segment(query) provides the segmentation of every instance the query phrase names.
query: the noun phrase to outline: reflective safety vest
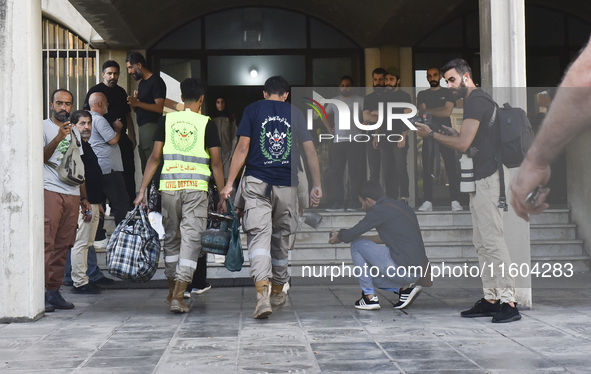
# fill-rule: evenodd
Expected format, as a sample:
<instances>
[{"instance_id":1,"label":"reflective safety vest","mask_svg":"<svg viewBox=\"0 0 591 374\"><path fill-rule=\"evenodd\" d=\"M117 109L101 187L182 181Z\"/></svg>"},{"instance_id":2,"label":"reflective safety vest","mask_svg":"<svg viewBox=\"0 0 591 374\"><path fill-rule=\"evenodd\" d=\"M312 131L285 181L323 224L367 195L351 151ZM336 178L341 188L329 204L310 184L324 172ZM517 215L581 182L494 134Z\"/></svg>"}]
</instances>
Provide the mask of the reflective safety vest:
<instances>
[{"instance_id":1,"label":"reflective safety vest","mask_svg":"<svg viewBox=\"0 0 591 374\"><path fill-rule=\"evenodd\" d=\"M160 190L165 191L189 189L208 191L208 182L211 175L209 154L205 149L205 130L209 117L188 110L170 113L165 116L165 140L163 150L163 166L160 179Z\"/></svg>"}]
</instances>

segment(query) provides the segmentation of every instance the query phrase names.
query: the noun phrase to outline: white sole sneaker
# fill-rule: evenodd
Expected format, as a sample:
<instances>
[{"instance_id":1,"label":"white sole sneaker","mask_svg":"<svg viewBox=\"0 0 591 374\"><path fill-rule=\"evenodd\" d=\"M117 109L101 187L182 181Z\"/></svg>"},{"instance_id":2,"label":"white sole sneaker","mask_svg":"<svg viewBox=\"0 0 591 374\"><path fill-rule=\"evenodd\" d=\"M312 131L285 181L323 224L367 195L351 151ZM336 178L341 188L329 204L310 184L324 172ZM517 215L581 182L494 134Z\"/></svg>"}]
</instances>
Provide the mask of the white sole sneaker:
<instances>
[{"instance_id":1,"label":"white sole sneaker","mask_svg":"<svg viewBox=\"0 0 591 374\"><path fill-rule=\"evenodd\" d=\"M422 286L416 286L414 287L413 287L410 293L401 293L399 303L398 303L393 307L396 309L403 309L407 307L412 304L412 303L416 298L422 291Z\"/></svg>"}]
</instances>

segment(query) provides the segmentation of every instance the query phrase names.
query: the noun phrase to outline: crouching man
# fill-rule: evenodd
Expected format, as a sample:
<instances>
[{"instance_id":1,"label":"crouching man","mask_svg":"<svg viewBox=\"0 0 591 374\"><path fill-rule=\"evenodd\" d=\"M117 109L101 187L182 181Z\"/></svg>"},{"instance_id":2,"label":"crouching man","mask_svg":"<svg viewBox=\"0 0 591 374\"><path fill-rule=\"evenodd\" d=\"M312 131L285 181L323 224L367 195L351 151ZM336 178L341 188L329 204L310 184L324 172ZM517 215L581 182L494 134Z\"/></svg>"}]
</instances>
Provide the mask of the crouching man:
<instances>
[{"instance_id":1,"label":"crouching man","mask_svg":"<svg viewBox=\"0 0 591 374\"><path fill-rule=\"evenodd\" d=\"M351 243L351 253L354 266L363 270L359 279L359 283L362 290L362 297L354 303L357 309L372 310L381 309L374 287L399 294L399 301L393 308L402 309L410 305L422 290L422 286L417 284L427 280L422 278L426 273L428 263L417 219L413 209L404 203L387 197L378 183L369 180L361 188L358 193L358 198L366 215L358 224L351 228L332 232L329 243L336 244L342 242ZM379 235L361 235L375 228Z\"/></svg>"},{"instance_id":2,"label":"crouching man","mask_svg":"<svg viewBox=\"0 0 591 374\"><path fill-rule=\"evenodd\" d=\"M160 120L153 137L154 147L146 165L142 182L138 195L134 202L136 206L140 203L145 206L145 192L163 158L163 163L159 186L162 196L162 211L165 234L164 242L165 272L169 285L169 293L166 301L170 303L170 311L177 313L186 313L190 309L183 301L184 291L192 280L201 250L201 233L206 229L208 198L208 182L212 174L219 191L223 186L224 180L220 150L220 143L217 128L210 118L198 113L203 102L205 91L205 85L197 79L188 78L181 83L181 98L185 105L186 110L168 114ZM222 211L222 201L217 208Z\"/></svg>"}]
</instances>

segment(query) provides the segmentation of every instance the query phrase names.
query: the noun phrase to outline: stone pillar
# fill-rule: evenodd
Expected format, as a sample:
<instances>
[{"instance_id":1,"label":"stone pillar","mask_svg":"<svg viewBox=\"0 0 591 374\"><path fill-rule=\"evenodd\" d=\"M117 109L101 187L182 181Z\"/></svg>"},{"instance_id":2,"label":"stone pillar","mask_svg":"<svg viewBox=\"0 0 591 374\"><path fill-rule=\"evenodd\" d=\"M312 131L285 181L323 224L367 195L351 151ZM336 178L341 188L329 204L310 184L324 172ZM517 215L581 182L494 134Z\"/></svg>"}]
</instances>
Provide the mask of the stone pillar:
<instances>
[{"instance_id":1,"label":"stone pillar","mask_svg":"<svg viewBox=\"0 0 591 374\"><path fill-rule=\"evenodd\" d=\"M0 0L0 86L4 90L0 100L0 167L0 223L0 318L0 322L34 321L44 315L44 228L42 134L43 105L42 76L41 0Z\"/></svg>"},{"instance_id":2,"label":"stone pillar","mask_svg":"<svg viewBox=\"0 0 591 374\"><path fill-rule=\"evenodd\" d=\"M365 48L365 69L366 95L373 92L373 82L372 71L377 68L381 66L381 61L380 57L381 53L379 48Z\"/></svg>"},{"instance_id":3,"label":"stone pillar","mask_svg":"<svg viewBox=\"0 0 591 374\"><path fill-rule=\"evenodd\" d=\"M479 0L480 12L480 47L482 82L482 88L493 95L494 99L501 105L506 102L525 109L527 108L526 83L525 17L525 7L524 0ZM529 223L517 217L511 208L505 215L505 236L513 264L531 264L531 253ZM517 296L517 301L522 307L531 308L532 304L531 287L531 276L516 278ZM510 200L509 190L507 196Z\"/></svg>"}]
</instances>

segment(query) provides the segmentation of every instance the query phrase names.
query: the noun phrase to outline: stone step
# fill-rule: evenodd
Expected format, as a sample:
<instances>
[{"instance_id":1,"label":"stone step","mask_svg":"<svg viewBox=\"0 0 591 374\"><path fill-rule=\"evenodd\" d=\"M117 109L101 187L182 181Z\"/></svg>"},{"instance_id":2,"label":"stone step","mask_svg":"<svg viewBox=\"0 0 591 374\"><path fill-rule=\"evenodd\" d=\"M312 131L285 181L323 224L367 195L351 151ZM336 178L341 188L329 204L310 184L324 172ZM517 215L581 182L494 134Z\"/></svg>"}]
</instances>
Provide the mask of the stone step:
<instances>
[{"instance_id":1,"label":"stone step","mask_svg":"<svg viewBox=\"0 0 591 374\"><path fill-rule=\"evenodd\" d=\"M472 225L461 225L452 227L448 226L431 226L422 228L422 234L424 242L448 242L452 241L465 242L472 240ZM531 240L572 240L576 239L576 224L537 224L530 226L530 232ZM302 227L296 234L296 238L297 242L324 244L328 243L329 235L331 229L327 228L316 229ZM246 242L246 238L242 237L244 245Z\"/></svg>"},{"instance_id":2,"label":"stone step","mask_svg":"<svg viewBox=\"0 0 591 374\"><path fill-rule=\"evenodd\" d=\"M432 212L416 212L419 224L422 228L430 226L462 226L471 225L471 215L469 211L454 212L448 211L434 211ZM351 227L360 221L364 216L365 212L328 212L321 210L314 211L323 216L322 224L318 229L343 228L347 228ZM569 224L569 209L550 209L540 214L531 216L531 224ZM310 227L305 224L304 227Z\"/></svg>"},{"instance_id":3,"label":"stone step","mask_svg":"<svg viewBox=\"0 0 591 374\"><path fill-rule=\"evenodd\" d=\"M291 252L291 258L295 260L335 260L350 259L350 245L343 243L336 245L319 245L303 243L299 244L297 244ZM583 241L579 240L566 240L562 241L554 240L533 240L531 243L531 253L532 257L546 257L561 258L567 256L579 256L584 254ZM428 258L452 259L457 258L476 258L476 254L472 242L437 242L435 243L426 243L425 247Z\"/></svg>"}]
</instances>

